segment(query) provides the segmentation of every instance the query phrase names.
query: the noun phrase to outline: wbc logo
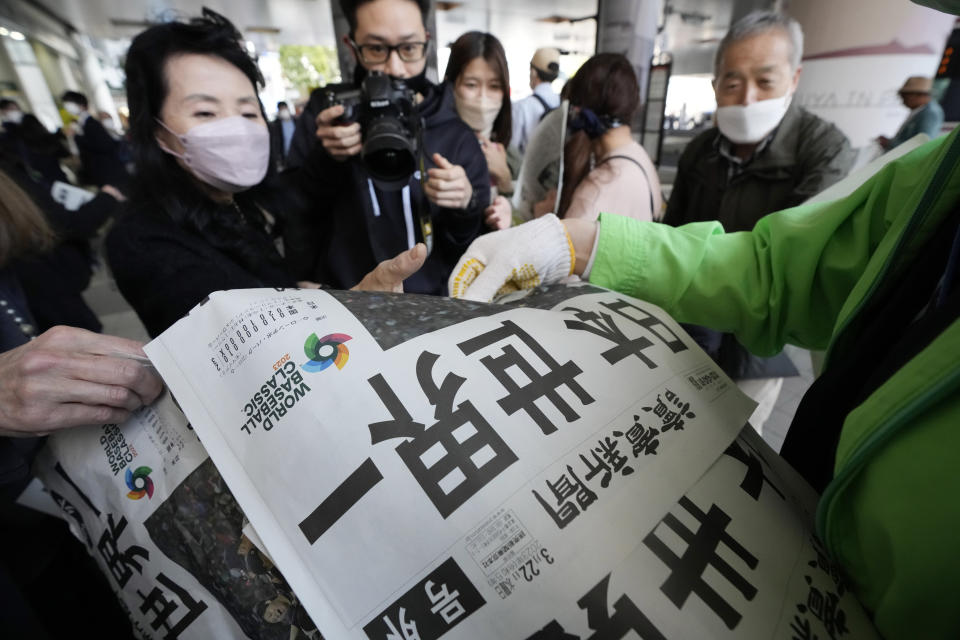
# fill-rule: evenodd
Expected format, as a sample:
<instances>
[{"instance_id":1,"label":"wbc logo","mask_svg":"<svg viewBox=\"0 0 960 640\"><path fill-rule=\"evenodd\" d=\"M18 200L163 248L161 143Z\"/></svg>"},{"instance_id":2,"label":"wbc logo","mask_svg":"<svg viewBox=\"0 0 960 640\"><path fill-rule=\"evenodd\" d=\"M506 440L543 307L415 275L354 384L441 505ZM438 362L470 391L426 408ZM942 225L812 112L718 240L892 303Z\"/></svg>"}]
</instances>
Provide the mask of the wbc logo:
<instances>
[{"instance_id":1,"label":"wbc logo","mask_svg":"<svg viewBox=\"0 0 960 640\"><path fill-rule=\"evenodd\" d=\"M127 486L130 490L127 496L129 499L138 500L146 496L151 499L154 492L154 486L152 481L149 476L152 470L146 466L141 466L134 470L127 468L125 477Z\"/></svg>"},{"instance_id":2,"label":"wbc logo","mask_svg":"<svg viewBox=\"0 0 960 640\"><path fill-rule=\"evenodd\" d=\"M343 369L349 358L349 350L344 343L352 339L349 335L339 333L329 334L319 339L315 333L309 336L304 345L304 353L310 360L301 366L307 372L318 372L328 368L332 363L339 369Z\"/></svg>"}]
</instances>

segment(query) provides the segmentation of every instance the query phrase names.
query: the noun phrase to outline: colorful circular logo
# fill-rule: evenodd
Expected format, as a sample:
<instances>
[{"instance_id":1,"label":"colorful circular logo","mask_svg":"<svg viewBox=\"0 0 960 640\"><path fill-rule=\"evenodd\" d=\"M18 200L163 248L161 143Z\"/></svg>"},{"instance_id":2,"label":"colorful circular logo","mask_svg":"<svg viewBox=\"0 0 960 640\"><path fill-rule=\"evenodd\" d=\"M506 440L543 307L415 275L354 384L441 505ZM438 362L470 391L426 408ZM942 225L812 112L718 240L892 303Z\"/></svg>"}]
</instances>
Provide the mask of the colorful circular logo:
<instances>
[{"instance_id":1,"label":"colorful circular logo","mask_svg":"<svg viewBox=\"0 0 960 640\"><path fill-rule=\"evenodd\" d=\"M125 477L127 486L130 490L126 497L135 500L139 500L145 495L151 499L155 488L149 476L152 470L146 466L142 466L134 470L127 468Z\"/></svg>"},{"instance_id":2,"label":"colorful circular logo","mask_svg":"<svg viewBox=\"0 0 960 640\"><path fill-rule=\"evenodd\" d=\"M308 372L318 372L327 368L332 364L336 365L338 369L343 369L349 358L349 350L344 343L352 339L348 334L335 333L319 338L314 333L308 337L304 345L304 353L310 361L300 366Z\"/></svg>"}]
</instances>

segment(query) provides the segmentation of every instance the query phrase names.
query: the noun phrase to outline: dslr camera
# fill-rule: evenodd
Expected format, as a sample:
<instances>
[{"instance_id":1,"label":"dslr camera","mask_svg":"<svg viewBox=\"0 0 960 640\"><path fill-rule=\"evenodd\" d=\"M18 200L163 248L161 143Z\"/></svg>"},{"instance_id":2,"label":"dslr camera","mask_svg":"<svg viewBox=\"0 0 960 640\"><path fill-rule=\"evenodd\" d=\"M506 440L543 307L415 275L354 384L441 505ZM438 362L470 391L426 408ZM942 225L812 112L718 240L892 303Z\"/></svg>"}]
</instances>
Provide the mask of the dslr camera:
<instances>
[{"instance_id":1,"label":"dslr camera","mask_svg":"<svg viewBox=\"0 0 960 640\"><path fill-rule=\"evenodd\" d=\"M361 160L380 188L399 189L406 185L416 170L420 144L421 124L413 93L402 79L393 78L381 72L371 71L359 88L331 88L324 93L323 109L339 104L344 106L344 114L336 120L336 124L360 123L362 136Z\"/></svg>"}]
</instances>

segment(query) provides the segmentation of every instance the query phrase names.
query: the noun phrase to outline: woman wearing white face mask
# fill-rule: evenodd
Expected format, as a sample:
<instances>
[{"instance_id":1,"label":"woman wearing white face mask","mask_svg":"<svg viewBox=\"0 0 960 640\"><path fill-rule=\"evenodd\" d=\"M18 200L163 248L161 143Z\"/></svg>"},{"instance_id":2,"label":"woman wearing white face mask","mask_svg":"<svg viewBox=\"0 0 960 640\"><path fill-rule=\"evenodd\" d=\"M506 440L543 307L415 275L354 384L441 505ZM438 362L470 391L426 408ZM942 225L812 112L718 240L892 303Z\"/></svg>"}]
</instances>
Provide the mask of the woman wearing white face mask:
<instances>
[{"instance_id":1,"label":"woman wearing white face mask","mask_svg":"<svg viewBox=\"0 0 960 640\"><path fill-rule=\"evenodd\" d=\"M186 23L172 22L149 28L134 39L128 52L126 66L131 133L137 168L131 187L127 214L118 221L107 238L107 256L119 287L152 336L160 333L214 291L223 289L297 286L297 275L308 270L309 265L297 263L296 256L310 254L303 246L315 239L291 231L302 208L290 186L267 174L270 160L269 134L256 88L263 81L255 62L243 49L239 32L224 17L204 9L203 17ZM392 260L385 261L358 283L357 289L402 290L402 281L420 267L426 255L425 247L419 245Z\"/></svg>"},{"instance_id":2,"label":"woman wearing white face mask","mask_svg":"<svg viewBox=\"0 0 960 640\"><path fill-rule=\"evenodd\" d=\"M512 194L513 182L520 163L519 151L509 145L512 131L511 106L509 95L509 74L504 50L498 39L491 34L473 31L462 35L453 43L444 79L452 85L456 109L459 116L476 134L486 158L493 188L490 207L486 210L486 223L492 229L502 229L510 226L512 219L510 202L501 194Z\"/></svg>"}]
</instances>

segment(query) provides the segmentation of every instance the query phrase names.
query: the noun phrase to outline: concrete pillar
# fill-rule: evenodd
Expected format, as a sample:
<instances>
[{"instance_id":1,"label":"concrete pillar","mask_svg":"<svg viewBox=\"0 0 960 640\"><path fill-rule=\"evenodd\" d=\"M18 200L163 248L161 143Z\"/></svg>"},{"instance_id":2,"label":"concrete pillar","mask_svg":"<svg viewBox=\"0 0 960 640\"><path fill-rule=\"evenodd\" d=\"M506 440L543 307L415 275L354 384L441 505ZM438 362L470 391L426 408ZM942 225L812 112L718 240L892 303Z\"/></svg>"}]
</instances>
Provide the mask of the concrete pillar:
<instances>
[{"instance_id":1,"label":"concrete pillar","mask_svg":"<svg viewBox=\"0 0 960 640\"><path fill-rule=\"evenodd\" d=\"M597 41L596 52L601 53L622 53L633 63L640 86L641 102L645 99L651 60L653 55L658 23L661 12L661 0L598 0Z\"/></svg>"},{"instance_id":2,"label":"concrete pillar","mask_svg":"<svg viewBox=\"0 0 960 640\"><path fill-rule=\"evenodd\" d=\"M29 43L20 32L16 32L20 38L9 36L0 37L0 41L8 56L17 79L18 88L21 94L27 100L26 104L21 104L21 108L31 111L46 127L52 131L62 126L59 112L38 64L35 54Z\"/></svg>"},{"instance_id":3,"label":"concrete pillar","mask_svg":"<svg viewBox=\"0 0 960 640\"><path fill-rule=\"evenodd\" d=\"M104 77L99 58L88 36L84 34L74 33L73 37L75 46L80 58L80 66L84 84L88 92L89 112L95 117L99 110L107 112L115 122L119 122L119 118L114 100Z\"/></svg>"}]
</instances>

